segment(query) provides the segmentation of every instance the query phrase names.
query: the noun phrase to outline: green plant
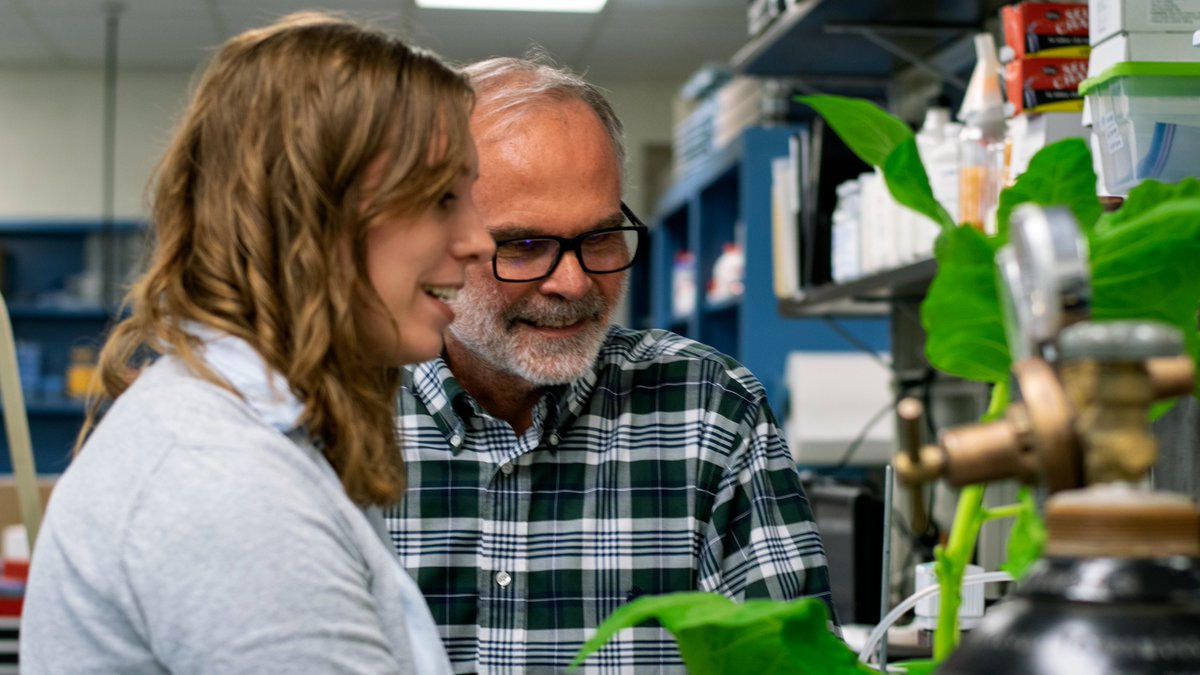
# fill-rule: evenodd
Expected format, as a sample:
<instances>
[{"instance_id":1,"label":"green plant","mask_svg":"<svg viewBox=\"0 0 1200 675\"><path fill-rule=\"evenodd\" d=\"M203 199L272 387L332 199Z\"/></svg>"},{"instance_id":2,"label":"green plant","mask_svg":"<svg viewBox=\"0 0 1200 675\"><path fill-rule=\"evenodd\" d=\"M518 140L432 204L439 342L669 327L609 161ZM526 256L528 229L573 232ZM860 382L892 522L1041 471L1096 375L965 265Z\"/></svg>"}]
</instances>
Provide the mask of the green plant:
<instances>
[{"instance_id":1,"label":"green plant","mask_svg":"<svg viewBox=\"0 0 1200 675\"><path fill-rule=\"evenodd\" d=\"M697 592L645 597L618 609L599 628L596 635L585 644L571 665L575 668L620 630L654 619L675 636L683 659L692 675L720 675L724 673L754 673L758 675L862 675L876 671L858 662L856 655L828 630L828 615L824 602L813 599L801 599L789 602L758 600L736 603L719 594Z\"/></svg>"},{"instance_id":2,"label":"green plant","mask_svg":"<svg viewBox=\"0 0 1200 675\"><path fill-rule=\"evenodd\" d=\"M994 385L987 419L999 417L1007 407L1011 364L994 268L994 254L1008 242L1009 216L1023 202L1069 207L1088 240L1093 288L1092 317L1097 320L1128 318L1155 319L1183 330L1190 355L1200 361L1200 334L1197 330L1197 307L1200 301L1200 181L1191 178L1173 186L1149 181L1133 190L1121 210L1106 214L1095 192L1096 178L1089 149L1082 139L1070 139L1042 148L1013 186L1001 192L997 213L997 233L989 236L974 228L958 225L934 198L912 133L905 124L869 102L833 96L811 96L798 99L814 108L860 158L880 169L895 201L932 219L942 228L934 249L938 270L921 307L921 320L927 336L926 357L932 366L949 374ZM943 660L957 644L961 579L984 521L1016 514L1018 532L1027 536L1010 538L1008 570L1018 576L1039 556L1044 535L1028 495L1016 509L983 509L983 485L962 490L947 545L935 552L937 573L942 590L934 649L935 660Z\"/></svg>"},{"instance_id":3,"label":"green plant","mask_svg":"<svg viewBox=\"0 0 1200 675\"><path fill-rule=\"evenodd\" d=\"M808 96L798 99L817 110L858 156L881 170L895 201L927 216L942 227L934 251L939 268L921 308L922 323L927 333L926 355L931 365L944 372L971 380L995 383L1006 382L1011 364L993 268L994 253L1008 242L1008 220L1013 208L1024 202L1069 207L1088 240L1092 270L1092 317L1097 320L1128 318L1154 319L1174 325L1184 333L1189 354L1200 361L1200 335L1195 322L1200 293L1200 219L1200 180L1188 179L1172 186L1148 180L1133 190L1119 211L1105 213L1095 193L1096 178L1089 149L1082 139L1068 139L1041 149L1015 184L1001 192L997 216L998 233L989 236L974 228L959 226L934 198L916 148L915 136L904 123L869 102L834 96Z\"/></svg>"},{"instance_id":4,"label":"green plant","mask_svg":"<svg viewBox=\"0 0 1200 675\"><path fill-rule=\"evenodd\" d=\"M1200 295L1200 180L1190 179L1171 185L1147 181L1133 190L1118 211L1105 213L1095 193L1096 177L1087 143L1075 138L1047 146L1033 157L1026 172L1000 195L995 235L957 224L934 197L910 127L869 102L833 96L806 96L798 99L814 108L859 157L880 169L895 201L932 219L941 229L934 251L938 269L920 310L929 364L948 374L994 385L986 419L1001 416L1008 405L1010 359L994 268L995 251L1007 243L1009 215L1021 203L1068 206L1088 240L1092 278L1092 316L1094 320L1149 319L1172 324L1183 332L1189 354L1200 363L1200 332L1196 329ZM740 605L714 594L694 593L640 599L616 611L581 650L576 665L622 628L655 619L675 635L690 673L712 674L736 672L841 674L873 672L855 661L848 648L827 632L823 604L813 599L790 602L748 601ZM935 553L941 596L933 662L943 660L958 642L957 618L962 576L984 521L1016 517L1005 569L1018 578L1040 555L1044 532L1031 496L1023 491L1018 504L987 510L983 505L984 485L962 489L948 542ZM917 663L910 672L928 671L932 665Z\"/></svg>"}]
</instances>

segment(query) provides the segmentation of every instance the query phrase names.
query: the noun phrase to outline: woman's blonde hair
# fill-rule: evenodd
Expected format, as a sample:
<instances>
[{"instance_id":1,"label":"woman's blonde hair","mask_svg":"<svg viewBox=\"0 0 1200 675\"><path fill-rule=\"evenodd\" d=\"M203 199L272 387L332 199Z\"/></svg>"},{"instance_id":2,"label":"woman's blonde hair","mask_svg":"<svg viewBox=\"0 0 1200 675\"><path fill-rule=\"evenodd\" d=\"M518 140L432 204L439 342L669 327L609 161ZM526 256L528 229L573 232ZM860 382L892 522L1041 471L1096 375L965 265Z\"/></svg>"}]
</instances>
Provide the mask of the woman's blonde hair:
<instances>
[{"instance_id":1,"label":"woman's blonde hair","mask_svg":"<svg viewBox=\"0 0 1200 675\"><path fill-rule=\"evenodd\" d=\"M125 297L132 313L115 327L100 356L99 372L107 397L118 398L149 359L162 352L176 354L197 375L228 387L202 363L187 324L200 323L245 340L286 380L304 407L301 421L339 474L349 496L360 504L387 504L401 497L406 476L395 432L394 405L400 370L375 365L354 314L354 304L388 312L367 277L365 245L368 229L380 219L414 216L437 203L468 160L471 91L465 80L433 55L380 32L329 15L305 12L290 15L267 27L242 33L221 46L203 73L151 184L154 248L148 269ZM80 440L94 423L97 400Z\"/></svg>"}]
</instances>

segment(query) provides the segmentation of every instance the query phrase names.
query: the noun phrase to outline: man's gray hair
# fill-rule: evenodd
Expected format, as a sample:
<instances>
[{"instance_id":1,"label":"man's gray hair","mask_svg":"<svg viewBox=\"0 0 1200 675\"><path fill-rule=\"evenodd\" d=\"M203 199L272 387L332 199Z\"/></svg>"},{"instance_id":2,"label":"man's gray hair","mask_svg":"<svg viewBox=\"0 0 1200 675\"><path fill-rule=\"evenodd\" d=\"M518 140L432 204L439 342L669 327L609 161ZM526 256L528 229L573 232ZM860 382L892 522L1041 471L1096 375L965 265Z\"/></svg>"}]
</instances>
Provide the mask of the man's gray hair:
<instances>
[{"instance_id":1,"label":"man's gray hair","mask_svg":"<svg viewBox=\"0 0 1200 675\"><path fill-rule=\"evenodd\" d=\"M534 51L525 58L505 57L490 58L464 67L461 71L469 80L476 93L476 113L489 123L502 129L513 124L526 112L537 104L575 99L581 101L594 111L602 123L612 142L619 164L621 178L624 185L626 151L624 144L623 125L601 90L569 70L554 64L544 52Z\"/></svg>"}]
</instances>

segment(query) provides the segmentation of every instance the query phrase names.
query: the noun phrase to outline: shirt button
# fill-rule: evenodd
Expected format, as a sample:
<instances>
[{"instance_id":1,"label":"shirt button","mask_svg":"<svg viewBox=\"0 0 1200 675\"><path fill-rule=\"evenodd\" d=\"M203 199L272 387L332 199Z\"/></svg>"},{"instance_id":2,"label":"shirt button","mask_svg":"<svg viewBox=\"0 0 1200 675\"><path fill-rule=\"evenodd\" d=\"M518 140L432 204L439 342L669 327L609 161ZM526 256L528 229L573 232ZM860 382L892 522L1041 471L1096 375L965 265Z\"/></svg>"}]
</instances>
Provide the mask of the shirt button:
<instances>
[{"instance_id":1,"label":"shirt button","mask_svg":"<svg viewBox=\"0 0 1200 675\"><path fill-rule=\"evenodd\" d=\"M498 585L503 588L507 587L511 584L512 578L508 573L504 571L499 571L495 576L495 580Z\"/></svg>"},{"instance_id":2,"label":"shirt button","mask_svg":"<svg viewBox=\"0 0 1200 675\"><path fill-rule=\"evenodd\" d=\"M462 438L458 433L452 435L449 439L450 444L455 447L459 446L462 442Z\"/></svg>"},{"instance_id":3,"label":"shirt button","mask_svg":"<svg viewBox=\"0 0 1200 675\"><path fill-rule=\"evenodd\" d=\"M557 446L561 440L557 434L551 434L548 439L550 446Z\"/></svg>"},{"instance_id":4,"label":"shirt button","mask_svg":"<svg viewBox=\"0 0 1200 675\"><path fill-rule=\"evenodd\" d=\"M514 467L511 462L507 462L502 464L500 468L501 472L505 474L505 475L509 475L513 473Z\"/></svg>"}]
</instances>

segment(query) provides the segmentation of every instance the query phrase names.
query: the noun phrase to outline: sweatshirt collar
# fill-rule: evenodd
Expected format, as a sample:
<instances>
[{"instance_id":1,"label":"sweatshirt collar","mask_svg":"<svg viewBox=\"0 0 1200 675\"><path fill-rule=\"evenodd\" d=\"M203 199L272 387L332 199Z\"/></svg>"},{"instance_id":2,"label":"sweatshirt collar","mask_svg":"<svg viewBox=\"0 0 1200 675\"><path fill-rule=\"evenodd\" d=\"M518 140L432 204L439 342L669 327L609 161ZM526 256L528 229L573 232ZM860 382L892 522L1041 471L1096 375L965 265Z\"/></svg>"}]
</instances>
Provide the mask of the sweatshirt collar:
<instances>
[{"instance_id":1,"label":"sweatshirt collar","mask_svg":"<svg viewBox=\"0 0 1200 675\"><path fill-rule=\"evenodd\" d=\"M298 428L304 407L292 391L286 379L271 368L251 345L242 339L207 326L194 323L187 327L188 332L201 340L203 346L200 355L206 365L233 387L262 419L274 428L286 434Z\"/></svg>"}]
</instances>

